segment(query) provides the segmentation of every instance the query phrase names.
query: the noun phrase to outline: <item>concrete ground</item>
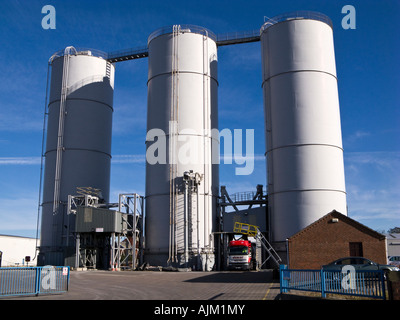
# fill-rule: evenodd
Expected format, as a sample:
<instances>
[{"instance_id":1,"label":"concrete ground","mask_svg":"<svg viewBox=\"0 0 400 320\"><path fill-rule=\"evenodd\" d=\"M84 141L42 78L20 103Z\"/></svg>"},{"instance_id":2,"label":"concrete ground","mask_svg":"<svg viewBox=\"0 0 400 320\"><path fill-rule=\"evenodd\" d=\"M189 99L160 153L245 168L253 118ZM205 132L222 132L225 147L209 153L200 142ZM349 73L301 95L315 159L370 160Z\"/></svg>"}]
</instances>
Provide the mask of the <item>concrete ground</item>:
<instances>
[{"instance_id":1,"label":"concrete ground","mask_svg":"<svg viewBox=\"0 0 400 320\"><path fill-rule=\"evenodd\" d=\"M279 294L279 280L273 278L272 269L260 272L199 272L141 271L97 271L71 271L68 292L60 294L18 297L7 299L50 300L275 300Z\"/></svg>"}]
</instances>

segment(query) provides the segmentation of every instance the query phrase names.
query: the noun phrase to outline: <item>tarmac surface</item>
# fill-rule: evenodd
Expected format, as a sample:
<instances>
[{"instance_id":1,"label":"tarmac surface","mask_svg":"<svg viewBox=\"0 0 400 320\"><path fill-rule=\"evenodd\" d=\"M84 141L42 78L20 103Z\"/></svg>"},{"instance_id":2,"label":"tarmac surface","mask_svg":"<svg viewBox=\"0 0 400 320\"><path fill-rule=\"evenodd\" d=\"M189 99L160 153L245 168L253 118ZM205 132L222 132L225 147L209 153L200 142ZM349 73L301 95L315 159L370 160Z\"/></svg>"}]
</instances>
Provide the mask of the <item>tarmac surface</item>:
<instances>
[{"instance_id":1,"label":"tarmac surface","mask_svg":"<svg viewBox=\"0 0 400 320\"><path fill-rule=\"evenodd\" d=\"M11 297L7 299L42 300L210 300L275 300L279 294L279 280L273 278L272 270L245 272L234 271L230 272L198 272L194 271L186 272L158 271L111 271L92 270L88 271L71 271L68 291L61 294L15 297Z\"/></svg>"}]
</instances>

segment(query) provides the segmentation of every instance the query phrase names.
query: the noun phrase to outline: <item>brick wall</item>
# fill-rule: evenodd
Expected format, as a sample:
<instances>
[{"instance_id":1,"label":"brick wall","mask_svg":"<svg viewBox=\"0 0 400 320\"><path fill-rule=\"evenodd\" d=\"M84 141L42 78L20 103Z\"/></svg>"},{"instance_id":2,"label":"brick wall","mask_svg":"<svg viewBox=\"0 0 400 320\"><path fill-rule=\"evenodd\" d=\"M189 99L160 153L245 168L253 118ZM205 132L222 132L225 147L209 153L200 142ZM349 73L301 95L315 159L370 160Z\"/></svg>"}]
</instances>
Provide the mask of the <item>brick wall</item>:
<instances>
[{"instance_id":1,"label":"brick wall","mask_svg":"<svg viewBox=\"0 0 400 320\"><path fill-rule=\"evenodd\" d=\"M292 269L318 269L323 265L343 257L350 256L349 242L362 242L363 256L377 263L386 264L386 246L385 239L382 235L337 212L333 212L325 216L319 220L290 238L288 242L289 246L289 267ZM338 222L332 222L332 219L338 219Z\"/></svg>"}]
</instances>

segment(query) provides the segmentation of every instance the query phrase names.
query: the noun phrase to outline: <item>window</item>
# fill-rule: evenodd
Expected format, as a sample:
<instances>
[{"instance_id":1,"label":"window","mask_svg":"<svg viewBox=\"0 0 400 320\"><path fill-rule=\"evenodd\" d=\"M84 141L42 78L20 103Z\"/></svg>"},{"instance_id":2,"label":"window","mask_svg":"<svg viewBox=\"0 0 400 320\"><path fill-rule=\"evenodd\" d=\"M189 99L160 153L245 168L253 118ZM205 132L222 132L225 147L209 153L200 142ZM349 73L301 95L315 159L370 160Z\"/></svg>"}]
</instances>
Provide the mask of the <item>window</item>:
<instances>
[{"instance_id":1,"label":"window","mask_svg":"<svg viewBox=\"0 0 400 320\"><path fill-rule=\"evenodd\" d=\"M229 250L229 254L232 255L245 255L249 254L249 250L248 247L242 246L239 246L235 247L230 247Z\"/></svg>"},{"instance_id":2,"label":"window","mask_svg":"<svg viewBox=\"0 0 400 320\"><path fill-rule=\"evenodd\" d=\"M363 255L363 253L362 242L350 242L349 245L350 256L362 257Z\"/></svg>"},{"instance_id":3,"label":"window","mask_svg":"<svg viewBox=\"0 0 400 320\"><path fill-rule=\"evenodd\" d=\"M361 265L368 264L371 262L367 259L361 258L356 258L351 260L353 260L353 263L351 264Z\"/></svg>"},{"instance_id":4,"label":"window","mask_svg":"<svg viewBox=\"0 0 400 320\"><path fill-rule=\"evenodd\" d=\"M351 259L347 258L346 259L342 259L337 262L336 264L339 265L346 265L351 264Z\"/></svg>"}]
</instances>

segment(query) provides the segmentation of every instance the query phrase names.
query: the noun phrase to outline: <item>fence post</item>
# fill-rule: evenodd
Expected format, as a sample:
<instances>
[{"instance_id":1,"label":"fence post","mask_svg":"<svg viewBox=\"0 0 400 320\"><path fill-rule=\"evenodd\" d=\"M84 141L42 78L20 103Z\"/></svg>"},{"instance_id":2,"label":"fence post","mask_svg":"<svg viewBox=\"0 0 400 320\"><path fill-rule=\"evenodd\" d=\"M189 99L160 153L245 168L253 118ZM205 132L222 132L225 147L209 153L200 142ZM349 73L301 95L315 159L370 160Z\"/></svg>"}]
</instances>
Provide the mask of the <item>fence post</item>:
<instances>
[{"instance_id":1,"label":"fence post","mask_svg":"<svg viewBox=\"0 0 400 320\"><path fill-rule=\"evenodd\" d=\"M381 280L382 288L382 292L383 300L386 300L386 295L385 280L385 271L381 270L380 278ZM387 278L387 275L386 276Z\"/></svg>"},{"instance_id":2,"label":"fence post","mask_svg":"<svg viewBox=\"0 0 400 320\"><path fill-rule=\"evenodd\" d=\"M326 298L325 287L325 273L322 268L321 271L321 277L320 275L321 281L321 296L322 298Z\"/></svg>"},{"instance_id":3,"label":"fence post","mask_svg":"<svg viewBox=\"0 0 400 320\"><path fill-rule=\"evenodd\" d=\"M35 279L35 294L38 295L40 291L40 269L42 268L38 267L35 267L36 272Z\"/></svg>"},{"instance_id":4,"label":"fence post","mask_svg":"<svg viewBox=\"0 0 400 320\"><path fill-rule=\"evenodd\" d=\"M288 280L284 279L284 270L287 269L287 265L280 265L280 292L282 293L286 293L288 291L287 288L287 281Z\"/></svg>"}]
</instances>

